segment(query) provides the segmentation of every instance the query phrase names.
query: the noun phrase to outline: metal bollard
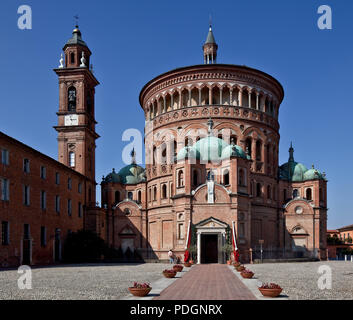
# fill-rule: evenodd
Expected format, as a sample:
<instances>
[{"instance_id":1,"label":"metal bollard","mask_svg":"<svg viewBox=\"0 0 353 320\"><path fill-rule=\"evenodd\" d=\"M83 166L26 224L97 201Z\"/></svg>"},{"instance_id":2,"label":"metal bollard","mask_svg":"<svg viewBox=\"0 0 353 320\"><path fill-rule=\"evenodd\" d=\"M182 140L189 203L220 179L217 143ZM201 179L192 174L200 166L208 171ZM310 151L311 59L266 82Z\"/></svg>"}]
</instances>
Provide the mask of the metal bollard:
<instances>
[{"instance_id":1,"label":"metal bollard","mask_svg":"<svg viewBox=\"0 0 353 320\"><path fill-rule=\"evenodd\" d=\"M345 261L347 261L347 255L345 255Z\"/></svg>"}]
</instances>

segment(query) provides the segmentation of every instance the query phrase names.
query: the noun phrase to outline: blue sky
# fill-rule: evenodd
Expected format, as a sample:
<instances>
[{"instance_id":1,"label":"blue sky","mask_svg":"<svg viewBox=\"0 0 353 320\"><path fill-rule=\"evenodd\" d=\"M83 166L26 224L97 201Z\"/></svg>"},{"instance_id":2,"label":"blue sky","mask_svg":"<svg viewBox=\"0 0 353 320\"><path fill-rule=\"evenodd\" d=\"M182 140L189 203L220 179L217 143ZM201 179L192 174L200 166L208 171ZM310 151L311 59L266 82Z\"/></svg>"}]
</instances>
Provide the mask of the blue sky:
<instances>
[{"instance_id":1,"label":"blue sky","mask_svg":"<svg viewBox=\"0 0 353 320\"><path fill-rule=\"evenodd\" d=\"M353 2L349 0L333 1L279 0L225 1L146 1L142 0L120 1L84 1L2 0L0 4L0 32L2 43L0 54L0 85L1 103L0 130L9 135L56 159L57 155L56 131L51 127L56 125L56 112L58 108L58 80L52 69L57 67L62 47L70 37L74 24L73 16L79 13L82 36L93 53L92 58L96 76L101 83L96 92L96 118L98 122L97 131L101 136L97 143L97 160L96 173L98 182L113 168L120 169L124 164L121 157L121 152L127 143L122 141L122 133L129 128L137 128L143 132L144 116L138 101L139 92L145 83L159 74L178 67L203 63L201 47L207 36L209 15L212 15L214 33L219 46L218 62L245 65L265 71L279 80L284 87L285 97L280 110L280 163L287 161L289 144L293 140L295 159L309 167L314 163L316 168L327 173L328 185L329 229L353 223L351 200L353 172L352 166L353 152L352 112L353 30ZM33 11L33 30L24 30L17 29L17 8L23 4L30 5ZM317 9L322 4L330 5L333 13L333 30L319 30L317 26Z\"/></svg>"}]
</instances>

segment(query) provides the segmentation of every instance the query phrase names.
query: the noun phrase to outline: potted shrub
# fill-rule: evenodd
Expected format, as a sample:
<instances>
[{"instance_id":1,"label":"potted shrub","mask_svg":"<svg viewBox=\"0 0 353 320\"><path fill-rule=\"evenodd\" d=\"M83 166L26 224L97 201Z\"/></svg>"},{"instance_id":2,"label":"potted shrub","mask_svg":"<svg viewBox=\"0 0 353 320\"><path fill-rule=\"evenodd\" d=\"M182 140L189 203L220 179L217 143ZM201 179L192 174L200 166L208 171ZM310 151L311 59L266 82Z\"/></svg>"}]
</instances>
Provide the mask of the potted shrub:
<instances>
[{"instance_id":1,"label":"potted shrub","mask_svg":"<svg viewBox=\"0 0 353 320\"><path fill-rule=\"evenodd\" d=\"M183 266L181 265L174 265L173 268L173 270L177 272L181 272L183 270Z\"/></svg>"},{"instance_id":2,"label":"potted shrub","mask_svg":"<svg viewBox=\"0 0 353 320\"><path fill-rule=\"evenodd\" d=\"M238 272L244 271L245 269L246 268L242 265L238 265L240 266L235 267Z\"/></svg>"},{"instance_id":3,"label":"potted shrub","mask_svg":"<svg viewBox=\"0 0 353 320\"><path fill-rule=\"evenodd\" d=\"M269 283L271 284L265 283L260 287L259 286L259 291L261 292L263 296L270 297L278 297L282 291L283 289L278 285L274 283Z\"/></svg>"},{"instance_id":4,"label":"potted shrub","mask_svg":"<svg viewBox=\"0 0 353 320\"><path fill-rule=\"evenodd\" d=\"M133 286L128 288L129 292L135 296L142 297L146 296L151 290L152 288L149 283L142 283L134 282Z\"/></svg>"},{"instance_id":5,"label":"potted shrub","mask_svg":"<svg viewBox=\"0 0 353 320\"><path fill-rule=\"evenodd\" d=\"M184 266L190 268L191 267L191 263L189 262L184 262Z\"/></svg>"},{"instance_id":6,"label":"potted shrub","mask_svg":"<svg viewBox=\"0 0 353 320\"><path fill-rule=\"evenodd\" d=\"M233 250L233 246L230 244L225 244L221 249L225 254L228 266L229 265L231 265L231 254Z\"/></svg>"},{"instance_id":7,"label":"potted shrub","mask_svg":"<svg viewBox=\"0 0 353 320\"><path fill-rule=\"evenodd\" d=\"M235 268L241 265L241 263L236 261L236 262L233 263L233 264Z\"/></svg>"},{"instance_id":8,"label":"potted shrub","mask_svg":"<svg viewBox=\"0 0 353 320\"><path fill-rule=\"evenodd\" d=\"M242 273L240 273L243 278L250 279L254 276L254 273L251 271L245 268L246 269L240 272Z\"/></svg>"},{"instance_id":9,"label":"potted shrub","mask_svg":"<svg viewBox=\"0 0 353 320\"><path fill-rule=\"evenodd\" d=\"M175 277L177 272L176 271L172 269L170 270L167 269L163 271L163 275L167 278L173 278Z\"/></svg>"}]
</instances>

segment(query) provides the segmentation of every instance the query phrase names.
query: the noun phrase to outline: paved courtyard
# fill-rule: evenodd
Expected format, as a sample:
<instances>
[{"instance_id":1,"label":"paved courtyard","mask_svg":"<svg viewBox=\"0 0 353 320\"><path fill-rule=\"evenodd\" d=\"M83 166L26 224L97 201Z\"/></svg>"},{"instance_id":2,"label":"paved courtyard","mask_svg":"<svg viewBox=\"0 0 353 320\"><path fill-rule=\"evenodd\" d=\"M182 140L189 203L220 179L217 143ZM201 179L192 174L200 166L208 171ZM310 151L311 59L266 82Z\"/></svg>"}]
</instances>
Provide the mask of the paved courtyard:
<instances>
[{"instance_id":1,"label":"paved courtyard","mask_svg":"<svg viewBox=\"0 0 353 320\"><path fill-rule=\"evenodd\" d=\"M283 289L283 294L288 295L290 300L296 300L301 299L308 300L345 299L353 300L353 263L341 261L327 261L323 262L294 263L262 264L245 265L246 267L253 271L258 279L263 282L274 282L280 285ZM318 278L323 275L318 273L318 270L321 265L328 265L332 270L332 290L320 290L318 287Z\"/></svg>"},{"instance_id":2,"label":"paved courtyard","mask_svg":"<svg viewBox=\"0 0 353 320\"><path fill-rule=\"evenodd\" d=\"M129 295L127 288L135 281L143 282L147 281L153 283L163 278L162 271L172 265L158 264L108 264L97 265L93 264L79 265L69 265L41 268L33 268L33 290L19 290L17 284L17 280L20 276L16 270L0 270L0 299L47 299L51 300L82 299L104 300L109 299L120 299ZM332 261L328 262L292 263L245 265L255 273L255 277L264 282L276 282L284 288L283 293L291 299L353 299L353 263ZM230 273L225 273L219 280L216 275L209 278L207 283L193 283L198 292L207 296L199 295L197 299L212 298L212 286L218 280L222 281L224 285L229 282ZM317 283L319 276L318 269L320 265L327 265L331 267L333 281L331 290L319 290ZM212 266L194 266L182 276L191 283L197 281L198 272L192 272L199 267L212 274ZM239 281L237 286L231 286L226 290L241 290L242 286L238 287ZM176 286L184 279L179 279L171 283L171 287ZM164 294L170 293L171 289L165 289ZM201 286L205 290L198 290L197 286Z\"/></svg>"},{"instance_id":3,"label":"paved courtyard","mask_svg":"<svg viewBox=\"0 0 353 320\"><path fill-rule=\"evenodd\" d=\"M90 299L97 300L118 299L125 296L130 293L126 290L134 281L145 282L152 282L161 278L163 269L170 268L170 265L156 263L154 264L117 264L97 265L93 264L79 265L66 265L53 267L37 268L32 268L32 279L33 290L22 290L18 289L17 280L20 276L16 270L0 271L0 299L32 299L67 300L71 299L86 300Z\"/></svg>"}]
</instances>

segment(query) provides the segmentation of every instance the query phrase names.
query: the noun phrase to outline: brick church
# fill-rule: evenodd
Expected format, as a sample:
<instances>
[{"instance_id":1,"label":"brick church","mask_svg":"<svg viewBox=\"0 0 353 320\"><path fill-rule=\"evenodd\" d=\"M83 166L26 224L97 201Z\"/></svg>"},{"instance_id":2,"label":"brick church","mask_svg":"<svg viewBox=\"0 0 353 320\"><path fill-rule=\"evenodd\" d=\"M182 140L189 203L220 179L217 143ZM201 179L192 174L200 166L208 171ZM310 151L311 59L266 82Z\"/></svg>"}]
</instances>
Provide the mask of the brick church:
<instances>
[{"instance_id":1,"label":"brick church","mask_svg":"<svg viewBox=\"0 0 353 320\"><path fill-rule=\"evenodd\" d=\"M284 97L284 89L278 81L266 73L246 66L217 64L218 47L211 26L202 49L204 64L179 68L160 75L148 82L140 92L140 102L145 118L145 169L135 162L136 150L131 152L131 163L120 170L108 173L101 182L101 208L96 203L95 154L96 141L99 137L95 130L95 88L99 83L90 68L91 51L82 39L80 30L76 27L71 38L64 46L60 65L55 71L59 79L59 97L58 124L55 128L58 133L58 161L43 154L0 132L0 179L1 183L0 216L2 235L0 246L0 265L39 264L60 262L63 241L69 233L82 229L93 230L111 247L124 252L137 252L146 260L165 260L171 248L178 255L183 256L189 236L197 263L224 263L226 259L225 246L230 244L233 224L241 260L249 262L251 250L256 251L260 244L274 257L306 257L326 259L327 185L326 175L313 167L309 169L294 159L294 148L290 146L288 162L280 165L278 159L280 136L278 118L280 105Z\"/></svg>"}]
</instances>

